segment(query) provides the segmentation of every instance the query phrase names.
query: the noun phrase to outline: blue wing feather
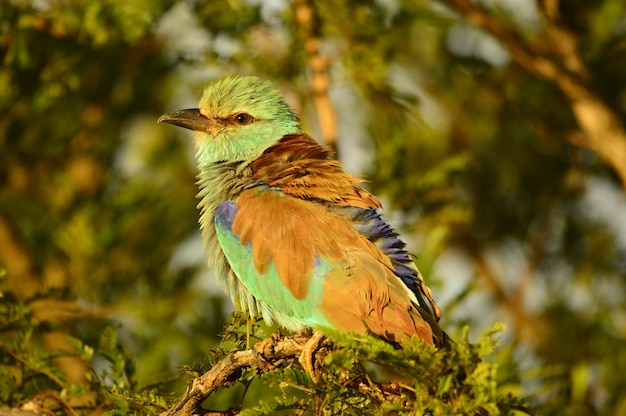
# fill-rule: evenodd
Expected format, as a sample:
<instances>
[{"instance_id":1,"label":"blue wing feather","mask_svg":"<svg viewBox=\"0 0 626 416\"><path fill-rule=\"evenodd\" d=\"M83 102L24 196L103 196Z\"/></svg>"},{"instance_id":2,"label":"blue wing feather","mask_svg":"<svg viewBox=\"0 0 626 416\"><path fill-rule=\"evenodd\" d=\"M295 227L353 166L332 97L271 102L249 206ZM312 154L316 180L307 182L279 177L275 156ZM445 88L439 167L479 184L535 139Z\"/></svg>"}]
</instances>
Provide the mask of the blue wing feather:
<instances>
[{"instance_id":1,"label":"blue wing feather","mask_svg":"<svg viewBox=\"0 0 626 416\"><path fill-rule=\"evenodd\" d=\"M431 303L422 290L422 279L418 271L413 265L413 260L408 251L405 250L406 244L399 238L399 234L385 221L376 209L367 209L352 207L343 208L344 215L348 215L356 230L358 231L373 243L391 259L395 273L401 280L415 295L420 307L431 313L433 317L438 317Z\"/></svg>"}]
</instances>

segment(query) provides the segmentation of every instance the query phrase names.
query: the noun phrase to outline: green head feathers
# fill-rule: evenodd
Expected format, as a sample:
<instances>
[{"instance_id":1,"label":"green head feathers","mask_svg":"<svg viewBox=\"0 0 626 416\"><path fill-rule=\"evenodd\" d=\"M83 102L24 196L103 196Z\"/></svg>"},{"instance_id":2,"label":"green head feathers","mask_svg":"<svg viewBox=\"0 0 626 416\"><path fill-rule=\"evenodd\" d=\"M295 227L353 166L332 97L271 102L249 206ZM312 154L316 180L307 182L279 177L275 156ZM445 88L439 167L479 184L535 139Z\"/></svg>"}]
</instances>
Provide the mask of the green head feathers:
<instances>
[{"instance_id":1,"label":"green head feathers","mask_svg":"<svg viewBox=\"0 0 626 416\"><path fill-rule=\"evenodd\" d=\"M254 160L266 149L277 142L283 135L301 132L301 128L297 117L286 103L278 90L269 82L252 76L248 77L230 77L211 83L206 87L198 108L173 111L160 117L158 122L164 122L190 129L196 132L195 141L198 161L201 166L221 161L241 161Z\"/></svg>"}]
</instances>

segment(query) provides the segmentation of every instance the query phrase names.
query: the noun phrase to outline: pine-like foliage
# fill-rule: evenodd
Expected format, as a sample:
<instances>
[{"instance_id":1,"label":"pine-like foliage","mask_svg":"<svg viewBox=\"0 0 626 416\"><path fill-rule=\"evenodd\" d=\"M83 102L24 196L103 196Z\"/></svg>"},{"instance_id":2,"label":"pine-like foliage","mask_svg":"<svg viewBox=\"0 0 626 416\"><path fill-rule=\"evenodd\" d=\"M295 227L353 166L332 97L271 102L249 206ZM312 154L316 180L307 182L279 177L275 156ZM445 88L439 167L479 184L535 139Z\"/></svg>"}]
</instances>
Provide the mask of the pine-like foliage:
<instances>
[{"instance_id":1,"label":"pine-like foliage","mask_svg":"<svg viewBox=\"0 0 626 416\"><path fill-rule=\"evenodd\" d=\"M116 326L106 326L101 333L97 345L90 346L75 338L67 338L68 350L46 350L41 348L42 340L52 330L51 323L35 320L30 305L16 299L11 293L1 293L0 310L0 402L6 406L37 412L49 412L72 415L106 411L106 414L155 414L166 409L166 399L160 391L171 389L178 376L155 379L151 385L142 385L135 380L135 360L126 348L119 343ZM62 370L63 360L72 360L83 363L86 369L86 384L73 384L68 382Z\"/></svg>"},{"instance_id":2,"label":"pine-like foliage","mask_svg":"<svg viewBox=\"0 0 626 416\"><path fill-rule=\"evenodd\" d=\"M249 415L302 413L314 415L336 414L347 415L376 414L412 415L499 414L512 414L516 411L526 414L533 414L520 398L516 397L499 382L496 367L488 361L497 343L496 336L503 328L499 323L472 346L465 335L460 343L452 342L448 347L440 349L426 344L416 337L400 349L372 336L352 336L336 333L328 334L332 342L324 343L315 354L317 382L302 368L293 350L277 353L286 344L302 343L301 337L275 337L264 339L268 331L262 324L254 323L249 334L245 319L240 315L232 315L226 326L220 347L211 351L205 365L195 366L197 379L192 382L185 395L170 411L167 415L186 415L195 412L194 402L201 403L208 397L204 405L211 411ZM225 361L230 363L220 371L228 372L227 378L217 374L207 377L200 374ZM244 351L249 340L259 343L252 347L251 359L233 358ZM268 347L269 343L271 354L265 355Z\"/></svg>"},{"instance_id":3,"label":"pine-like foliage","mask_svg":"<svg viewBox=\"0 0 626 416\"><path fill-rule=\"evenodd\" d=\"M411 415L416 414L511 414L515 410L532 414L520 399L498 384L497 367L487 361L497 343L494 338L502 327L497 325L473 346L466 339L439 350L416 338L402 349L397 349L385 342L370 336L353 337L334 333L329 335L333 343L327 343L315 354L320 381L314 382L300 365L296 354L292 353L273 359L262 359L258 366L244 364L228 369L230 375L223 383L212 386L214 394L192 397L212 411L250 415L302 412L313 415L332 414L352 415L371 414ZM0 381L3 404L33 410L48 410L87 413L97 410L109 415L159 414L172 405L177 397L166 392L173 387L172 382L186 374L198 377L232 354L246 350L249 342L256 343L273 342L278 338L267 338L269 329L260 322L249 323L241 314L233 314L226 323L219 347L210 351L204 362L180 368L179 376L156 379L149 385L139 385L135 379L135 360L118 341L116 328L109 326L102 333L97 346L91 347L76 339L70 339L71 351L44 353L33 348L42 324L31 320L28 306L5 295L0 317L2 325L0 333ZM70 357L82 360L90 369L89 383L80 386L68 384L54 359ZM283 342L295 344L302 339L284 337ZM186 410L167 414L190 415Z\"/></svg>"}]
</instances>

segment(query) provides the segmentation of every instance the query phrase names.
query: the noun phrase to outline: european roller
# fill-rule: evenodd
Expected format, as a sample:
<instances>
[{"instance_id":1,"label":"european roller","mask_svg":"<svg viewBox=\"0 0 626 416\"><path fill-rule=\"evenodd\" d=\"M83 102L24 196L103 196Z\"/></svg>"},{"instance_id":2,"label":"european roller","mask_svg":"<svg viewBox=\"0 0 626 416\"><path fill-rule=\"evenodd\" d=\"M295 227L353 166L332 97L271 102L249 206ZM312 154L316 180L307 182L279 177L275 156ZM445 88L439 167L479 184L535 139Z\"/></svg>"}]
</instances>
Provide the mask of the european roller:
<instances>
[{"instance_id":1,"label":"european roller","mask_svg":"<svg viewBox=\"0 0 626 416\"><path fill-rule=\"evenodd\" d=\"M159 121L194 130L198 171L200 225L210 263L235 304L255 316L260 313L266 321L292 331L300 331L311 328L322 333L327 329L348 333L368 333L400 346L407 336L418 336L427 343L443 345L446 336L439 326L440 311L398 233L381 217L379 200L359 185L362 181L345 172L340 162L334 159L331 151L304 133L298 118L275 87L270 82L254 77L230 77L211 83L206 87L198 108L178 110L164 114Z\"/></svg>"}]
</instances>

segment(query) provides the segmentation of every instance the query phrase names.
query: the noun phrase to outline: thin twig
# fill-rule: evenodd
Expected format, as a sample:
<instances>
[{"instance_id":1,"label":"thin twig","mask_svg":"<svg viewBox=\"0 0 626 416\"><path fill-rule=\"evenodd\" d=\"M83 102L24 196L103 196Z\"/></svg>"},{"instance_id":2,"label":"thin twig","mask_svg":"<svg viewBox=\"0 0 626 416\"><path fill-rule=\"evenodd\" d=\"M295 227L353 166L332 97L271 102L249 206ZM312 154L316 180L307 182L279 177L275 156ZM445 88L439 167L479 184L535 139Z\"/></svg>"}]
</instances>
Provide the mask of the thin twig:
<instances>
[{"instance_id":1,"label":"thin twig","mask_svg":"<svg viewBox=\"0 0 626 416\"><path fill-rule=\"evenodd\" d=\"M30 362L11 350L10 348L0 341L0 350L2 350L9 355L14 359L23 365L36 373L45 375L47 377L55 383L60 387L65 387L66 383L49 370L45 368L41 368L34 365Z\"/></svg>"}]
</instances>

